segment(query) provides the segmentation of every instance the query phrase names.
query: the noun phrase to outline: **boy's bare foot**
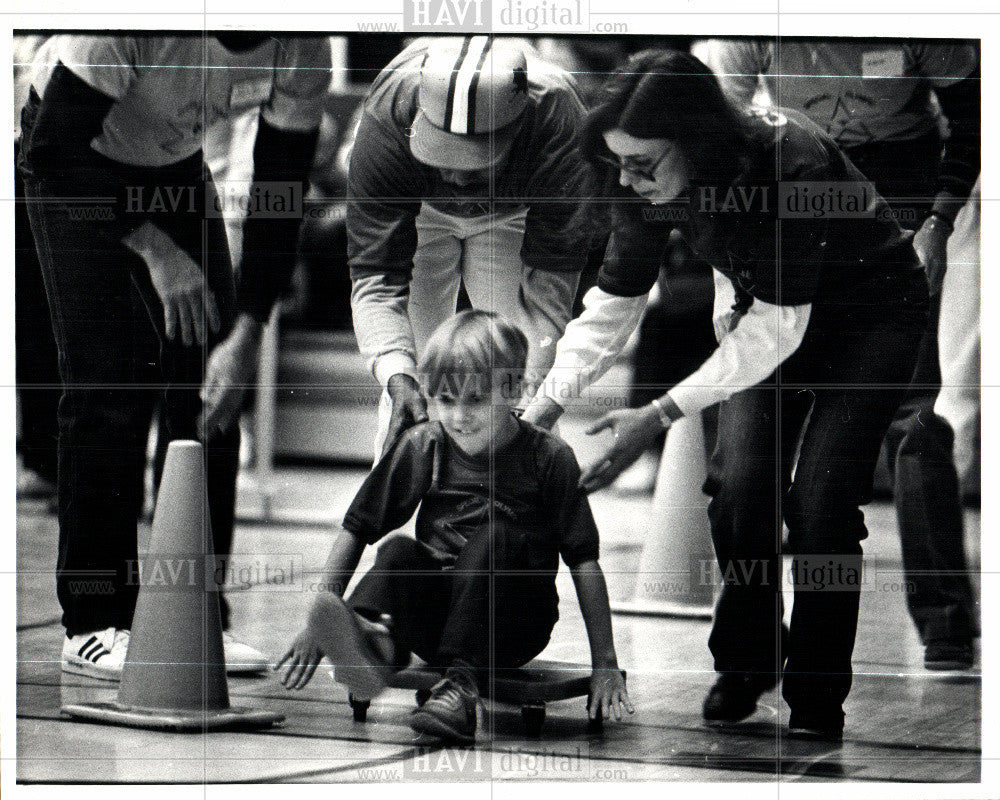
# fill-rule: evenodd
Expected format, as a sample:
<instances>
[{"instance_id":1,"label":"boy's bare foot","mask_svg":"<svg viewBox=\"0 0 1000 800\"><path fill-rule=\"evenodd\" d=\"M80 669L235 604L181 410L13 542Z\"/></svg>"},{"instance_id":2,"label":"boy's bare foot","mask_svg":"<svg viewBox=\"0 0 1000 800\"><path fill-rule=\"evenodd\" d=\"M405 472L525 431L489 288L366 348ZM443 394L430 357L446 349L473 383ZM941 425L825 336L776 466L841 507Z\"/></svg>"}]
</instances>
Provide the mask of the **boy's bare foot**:
<instances>
[{"instance_id":1,"label":"boy's bare foot","mask_svg":"<svg viewBox=\"0 0 1000 800\"><path fill-rule=\"evenodd\" d=\"M308 616L308 626L320 647L335 668L335 679L349 688L352 693L365 698L373 698L384 690L393 670L394 643L387 626L363 618L349 608L339 596L327 594L315 602Z\"/></svg>"}]
</instances>

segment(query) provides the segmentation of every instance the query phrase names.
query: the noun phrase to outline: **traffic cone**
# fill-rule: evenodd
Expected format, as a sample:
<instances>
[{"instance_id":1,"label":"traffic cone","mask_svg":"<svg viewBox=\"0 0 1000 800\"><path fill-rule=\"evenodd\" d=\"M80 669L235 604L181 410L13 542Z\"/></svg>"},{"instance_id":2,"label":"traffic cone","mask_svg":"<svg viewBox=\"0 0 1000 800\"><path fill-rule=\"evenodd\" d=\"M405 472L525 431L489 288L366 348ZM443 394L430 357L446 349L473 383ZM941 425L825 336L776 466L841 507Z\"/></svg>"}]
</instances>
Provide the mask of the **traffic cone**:
<instances>
[{"instance_id":1,"label":"traffic cone","mask_svg":"<svg viewBox=\"0 0 1000 800\"><path fill-rule=\"evenodd\" d=\"M183 731L232 727L265 727L282 720L284 716L263 710L230 707L226 677L218 590L214 577L214 554L207 504L203 446L195 441L172 441L169 446L155 510L148 554L139 561L140 589L133 618L130 641L116 702L62 706L62 711L70 716L129 726Z\"/></svg>"},{"instance_id":2,"label":"traffic cone","mask_svg":"<svg viewBox=\"0 0 1000 800\"><path fill-rule=\"evenodd\" d=\"M711 619L713 607L713 586L717 569L713 552L707 511L708 497L701 491L707 474L702 415L678 419L668 431L653 497L649 526L639 563L636 587L631 601L612 604L612 612L626 614Z\"/></svg>"}]
</instances>

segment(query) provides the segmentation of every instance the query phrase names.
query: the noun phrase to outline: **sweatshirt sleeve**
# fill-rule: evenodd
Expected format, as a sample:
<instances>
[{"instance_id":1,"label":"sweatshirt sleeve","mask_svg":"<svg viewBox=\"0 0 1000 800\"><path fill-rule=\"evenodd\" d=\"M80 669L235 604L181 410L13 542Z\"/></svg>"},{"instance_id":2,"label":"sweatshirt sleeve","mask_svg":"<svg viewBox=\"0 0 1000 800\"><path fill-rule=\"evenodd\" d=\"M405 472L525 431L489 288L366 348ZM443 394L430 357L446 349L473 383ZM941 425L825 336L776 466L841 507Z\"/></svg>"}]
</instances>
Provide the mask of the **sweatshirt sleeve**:
<instances>
[{"instance_id":1,"label":"sweatshirt sleeve","mask_svg":"<svg viewBox=\"0 0 1000 800\"><path fill-rule=\"evenodd\" d=\"M417 245L416 220L423 192L420 170L413 162L404 142L388 127L391 123L381 122L367 110L362 115L350 161L347 210L348 256L352 282L351 300L354 329L362 355L383 385L392 366L380 365L379 361L386 357L398 367L392 371L403 371L415 361L415 348L407 311L414 253Z\"/></svg>"},{"instance_id":2,"label":"sweatshirt sleeve","mask_svg":"<svg viewBox=\"0 0 1000 800\"><path fill-rule=\"evenodd\" d=\"M547 93L537 112L543 117L528 147L539 154L534 169L527 182L525 196L530 198L521 253L522 260L529 266L545 270L578 272L584 268L594 232L579 222L577 212L579 203L587 189L589 168L584 161L576 137L582 121L584 106L573 91L567 89Z\"/></svg>"}]
</instances>

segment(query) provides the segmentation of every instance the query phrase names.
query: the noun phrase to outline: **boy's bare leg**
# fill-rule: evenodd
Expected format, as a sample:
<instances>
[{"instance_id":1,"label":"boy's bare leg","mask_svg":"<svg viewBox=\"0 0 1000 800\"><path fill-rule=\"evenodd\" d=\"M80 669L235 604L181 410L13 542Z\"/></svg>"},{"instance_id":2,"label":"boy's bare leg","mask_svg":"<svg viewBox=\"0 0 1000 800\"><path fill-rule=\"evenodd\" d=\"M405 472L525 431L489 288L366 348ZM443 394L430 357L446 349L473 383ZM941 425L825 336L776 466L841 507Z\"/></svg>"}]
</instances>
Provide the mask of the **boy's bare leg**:
<instances>
[{"instance_id":1,"label":"boy's bare leg","mask_svg":"<svg viewBox=\"0 0 1000 800\"><path fill-rule=\"evenodd\" d=\"M308 626L320 647L335 668L335 679L349 688L354 695L368 699L376 696L386 687L389 677L394 670L393 661L396 647L386 624L366 619L347 607L341 598L331 593L318 598L308 616Z\"/></svg>"}]
</instances>

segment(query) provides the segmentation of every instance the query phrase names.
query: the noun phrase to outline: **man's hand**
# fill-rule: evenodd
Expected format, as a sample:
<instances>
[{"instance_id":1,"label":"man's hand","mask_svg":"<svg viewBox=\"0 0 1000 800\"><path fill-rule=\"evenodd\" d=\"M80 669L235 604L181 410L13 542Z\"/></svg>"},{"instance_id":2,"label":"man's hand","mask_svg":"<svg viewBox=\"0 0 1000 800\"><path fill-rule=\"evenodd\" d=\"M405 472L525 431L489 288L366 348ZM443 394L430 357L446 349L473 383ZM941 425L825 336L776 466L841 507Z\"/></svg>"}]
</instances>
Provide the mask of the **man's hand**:
<instances>
[{"instance_id":1,"label":"man's hand","mask_svg":"<svg viewBox=\"0 0 1000 800\"><path fill-rule=\"evenodd\" d=\"M427 405L416 380L410 375L403 373L396 373L389 378L386 388L392 403L392 410L388 430L382 452L383 456L393 446L400 435L408 428L428 420Z\"/></svg>"},{"instance_id":2,"label":"man's hand","mask_svg":"<svg viewBox=\"0 0 1000 800\"><path fill-rule=\"evenodd\" d=\"M205 381L201 391L203 410L198 422L198 432L203 441L207 441L228 430L235 423L241 409L246 390L253 379L258 361L262 324L248 314L241 314L229 336L212 351L207 365Z\"/></svg>"},{"instance_id":3,"label":"man's hand","mask_svg":"<svg viewBox=\"0 0 1000 800\"><path fill-rule=\"evenodd\" d=\"M636 712L630 700L621 671L616 668L607 670L595 670L592 674L590 686L590 701L588 707L588 714L591 719L596 718L597 712L601 711L603 719L610 720L613 714L618 721L623 720L623 711L630 715Z\"/></svg>"},{"instance_id":4,"label":"man's hand","mask_svg":"<svg viewBox=\"0 0 1000 800\"><path fill-rule=\"evenodd\" d=\"M940 293L947 265L947 241L953 229L935 214L927 218L914 237L913 244L927 275L931 296Z\"/></svg>"},{"instance_id":5,"label":"man's hand","mask_svg":"<svg viewBox=\"0 0 1000 800\"><path fill-rule=\"evenodd\" d=\"M525 409L522 415L522 419L547 430L551 430L564 411L562 407L549 397L540 397L536 395Z\"/></svg>"},{"instance_id":6,"label":"man's hand","mask_svg":"<svg viewBox=\"0 0 1000 800\"><path fill-rule=\"evenodd\" d=\"M295 689L300 690L308 684L316 670L324 654L308 628L299 634L278 663L273 668L276 672L287 662L288 666L281 682L288 690Z\"/></svg>"},{"instance_id":7,"label":"man's hand","mask_svg":"<svg viewBox=\"0 0 1000 800\"><path fill-rule=\"evenodd\" d=\"M580 479L580 485L587 493L591 493L610 484L647 449L651 446L662 428L656 409L650 404L637 409L613 411L605 415L586 431L589 436L606 429L611 429L615 442L603 458L585 470Z\"/></svg>"},{"instance_id":8,"label":"man's hand","mask_svg":"<svg viewBox=\"0 0 1000 800\"><path fill-rule=\"evenodd\" d=\"M141 256L147 265L153 286L163 304L166 337L173 342L179 329L184 346L203 345L208 341L208 328L215 334L220 328L221 322L213 292L208 288L202 269L165 233L147 221L122 241Z\"/></svg>"}]
</instances>

